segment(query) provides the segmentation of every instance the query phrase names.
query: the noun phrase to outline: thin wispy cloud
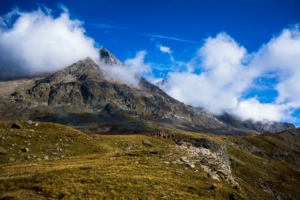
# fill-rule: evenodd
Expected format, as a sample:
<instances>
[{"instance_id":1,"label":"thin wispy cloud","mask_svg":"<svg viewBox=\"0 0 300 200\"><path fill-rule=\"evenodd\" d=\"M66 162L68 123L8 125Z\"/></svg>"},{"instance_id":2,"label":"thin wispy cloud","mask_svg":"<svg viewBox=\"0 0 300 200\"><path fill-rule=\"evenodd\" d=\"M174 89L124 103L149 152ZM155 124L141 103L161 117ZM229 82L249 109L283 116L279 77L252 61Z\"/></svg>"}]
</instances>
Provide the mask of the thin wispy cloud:
<instances>
[{"instance_id":1,"label":"thin wispy cloud","mask_svg":"<svg viewBox=\"0 0 300 200\"><path fill-rule=\"evenodd\" d=\"M201 43L194 41L182 39L174 37L165 36L152 34L147 34L141 33L143 34L139 34L141 35L149 37L159 38L171 40L182 42L197 44L199 44L200 46Z\"/></svg>"},{"instance_id":2,"label":"thin wispy cloud","mask_svg":"<svg viewBox=\"0 0 300 200\"><path fill-rule=\"evenodd\" d=\"M119 27L106 24L98 23L87 23L87 24L92 26L96 28L110 28L117 29L121 29L124 27Z\"/></svg>"}]
</instances>

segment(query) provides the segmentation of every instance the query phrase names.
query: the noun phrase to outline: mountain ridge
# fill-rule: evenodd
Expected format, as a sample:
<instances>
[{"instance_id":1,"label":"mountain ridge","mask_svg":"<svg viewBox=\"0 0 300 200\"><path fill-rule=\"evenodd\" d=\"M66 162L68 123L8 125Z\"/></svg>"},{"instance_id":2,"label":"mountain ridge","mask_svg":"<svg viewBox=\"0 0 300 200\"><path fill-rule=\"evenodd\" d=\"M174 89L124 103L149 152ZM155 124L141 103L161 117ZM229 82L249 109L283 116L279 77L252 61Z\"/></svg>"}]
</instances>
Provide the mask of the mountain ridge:
<instances>
[{"instance_id":1,"label":"mountain ridge","mask_svg":"<svg viewBox=\"0 0 300 200\"><path fill-rule=\"evenodd\" d=\"M99 50L99 56L101 60L100 65L97 65L91 58L87 58L74 63L68 67L53 74L40 79L35 79L25 88L12 92L8 95L2 95L2 101L0 115L0 120L27 120L29 119L54 122L81 128L96 130L100 132L132 132L144 132L156 130L159 127L166 127L178 130L185 130L197 132L205 130L212 133L219 134L257 134L261 132L271 131L276 132L295 127L290 124L282 124L282 126L275 126L271 129L266 126L263 128L254 127L246 123L247 124L237 126L238 122L242 124L239 120L235 120L233 124L228 120L213 115L203 110L188 106L181 102L171 97L158 87L152 84L142 77L139 78L139 88L135 88L125 84L108 78L102 70L103 65L111 67L115 65L124 65L106 49L103 48Z\"/></svg>"}]
</instances>

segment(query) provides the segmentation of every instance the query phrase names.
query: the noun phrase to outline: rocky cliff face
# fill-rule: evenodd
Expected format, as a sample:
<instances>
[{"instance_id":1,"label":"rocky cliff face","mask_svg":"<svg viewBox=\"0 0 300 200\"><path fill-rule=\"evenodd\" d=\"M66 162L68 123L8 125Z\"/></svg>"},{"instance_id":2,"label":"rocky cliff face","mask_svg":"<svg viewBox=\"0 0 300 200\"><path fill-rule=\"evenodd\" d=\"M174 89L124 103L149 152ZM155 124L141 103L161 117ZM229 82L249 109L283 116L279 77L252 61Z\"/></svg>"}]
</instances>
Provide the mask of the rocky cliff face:
<instances>
[{"instance_id":1,"label":"rocky cliff face","mask_svg":"<svg viewBox=\"0 0 300 200\"><path fill-rule=\"evenodd\" d=\"M73 126L75 127L93 129L94 132L124 132L128 131L133 132L145 132L153 130L153 128L163 126L174 129L192 131L196 132L206 130L213 131L217 133L224 132L228 133L228 127L234 127L234 130L243 131L247 130L260 132L263 131L276 131L284 129L286 126L276 125L278 126L255 125L254 127L245 122L242 126L237 126L238 122L233 123L223 118L217 118L213 115L202 110L188 106L174 99L168 95L158 87L150 83L143 78L139 78L139 88L131 87L114 80L106 78L101 69L92 59L87 58L49 76L31 81L26 88L18 89L9 95L2 95L0 103L0 120L25 120L30 119L44 121L50 121ZM106 66L122 65L120 61L113 56L109 51L104 49L99 50L101 62Z\"/></svg>"},{"instance_id":2,"label":"rocky cliff face","mask_svg":"<svg viewBox=\"0 0 300 200\"><path fill-rule=\"evenodd\" d=\"M105 65L112 65L110 66L117 65L122 65L122 63L112 54L106 49L104 48L102 48L99 50L100 58Z\"/></svg>"}]
</instances>

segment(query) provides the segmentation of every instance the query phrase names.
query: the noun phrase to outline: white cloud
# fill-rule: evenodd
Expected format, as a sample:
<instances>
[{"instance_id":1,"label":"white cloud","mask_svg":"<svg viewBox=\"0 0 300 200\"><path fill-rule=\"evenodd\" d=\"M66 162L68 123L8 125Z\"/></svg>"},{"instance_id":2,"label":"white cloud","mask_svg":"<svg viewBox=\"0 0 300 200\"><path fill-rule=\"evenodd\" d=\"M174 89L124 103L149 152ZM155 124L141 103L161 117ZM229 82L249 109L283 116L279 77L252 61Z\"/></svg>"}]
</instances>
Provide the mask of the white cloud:
<instances>
[{"instance_id":1,"label":"white cloud","mask_svg":"<svg viewBox=\"0 0 300 200\"><path fill-rule=\"evenodd\" d=\"M165 53L170 54L172 53L169 47L160 45L157 47L159 48L161 52Z\"/></svg>"},{"instance_id":2,"label":"white cloud","mask_svg":"<svg viewBox=\"0 0 300 200\"><path fill-rule=\"evenodd\" d=\"M216 114L220 114L225 111L234 114L244 120L248 119L265 121L268 120L274 121L291 120L291 115L294 109L300 108L300 33L298 25L291 29L286 29L263 46L256 52L249 54L244 47L241 46L225 33L220 33L215 38L211 38L206 39L204 45L199 49L197 58L192 59L202 61L196 64L193 62L188 63L196 68L200 68L201 74L195 74L192 70L184 72L170 72L168 83L164 88L168 94L188 104L203 107ZM278 80L272 84L279 95L270 103L263 103L259 101L259 97L253 97L245 99L243 95L248 91L257 86L255 80L262 78L268 78L270 74Z\"/></svg>"},{"instance_id":3,"label":"white cloud","mask_svg":"<svg viewBox=\"0 0 300 200\"><path fill-rule=\"evenodd\" d=\"M54 72L89 56L96 61L98 58L98 53L96 48L94 48L94 40L86 36L81 20L71 19L66 8L62 8L62 13L56 18L52 16L50 10L46 8L38 8L37 10L30 12L22 12L16 9L1 18L2 26L0 26L0 78L32 76L48 72ZM17 19L14 21L11 19Z\"/></svg>"},{"instance_id":4,"label":"white cloud","mask_svg":"<svg viewBox=\"0 0 300 200\"><path fill-rule=\"evenodd\" d=\"M300 96L300 87L296 87L300 85L300 35L299 26L295 26L295 27L291 29L287 29L283 30L279 36L274 38L268 43L261 48L255 56L253 63L255 67L259 68L265 72L270 72L276 74L279 80L279 82L276 87L279 94L276 99L276 103L299 102Z\"/></svg>"},{"instance_id":5,"label":"white cloud","mask_svg":"<svg viewBox=\"0 0 300 200\"><path fill-rule=\"evenodd\" d=\"M236 110L232 111L235 115L239 116L243 120L251 119L255 120L264 121L277 121L285 118L285 106L283 105L279 105L271 103L267 103L265 104L260 102L255 98L251 98L249 99L240 101L236 107Z\"/></svg>"},{"instance_id":6,"label":"white cloud","mask_svg":"<svg viewBox=\"0 0 300 200\"><path fill-rule=\"evenodd\" d=\"M146 51L139 51L141 52L137 52L136 56L133 58L128 59L123 63L126 65L117 66L119 65L111 66L102 66L102 67L107 74L108 75L112 78L119 80L128 84L135 87L138 87L139 81L139 77L140 75L144 76L151 72L151 66L147 64L144 63L144 59L146 54Z\"/></svg>"},{"instance_id":7,"label":"white cloud","mask_svg":"<svg viewBox=\"0 0 300 200\"><path fill-rule=\"evenodd\" d=\"M251 72L247 73L244 76L240 73L249 70L241 64L242 61L246 54L246 50L238 45L235 41L226 34L222 33L215 38L208 38L202 48L198 52L198 56L202 59L201 67L203 71L201 74L194 74L192 70L182 73L169 73L169 87L168 94L188 104L204 107L212 112L219 115L222 111L235 108L238 102L238 98L251 82Z\"/></svg>"}]
</instances>

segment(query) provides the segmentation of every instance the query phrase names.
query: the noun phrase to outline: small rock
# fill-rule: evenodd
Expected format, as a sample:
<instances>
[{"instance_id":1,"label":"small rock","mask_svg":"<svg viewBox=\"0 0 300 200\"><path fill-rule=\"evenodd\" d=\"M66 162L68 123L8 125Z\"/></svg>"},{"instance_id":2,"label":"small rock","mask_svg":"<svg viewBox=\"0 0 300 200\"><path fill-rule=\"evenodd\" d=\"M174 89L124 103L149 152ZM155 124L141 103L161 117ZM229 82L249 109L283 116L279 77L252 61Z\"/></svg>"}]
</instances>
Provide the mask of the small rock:
<instances>
[{"instance_id":1,"label":"small rock","mask_svg":"<svg viewBox=\"0 0 300 200\"><path fill-rule=\"evenodd\" d=\"M32 120L27 120L26 123L28 124L32 124L33 123Z\"/></svg>"},{"instance_id":2,"label":"small rock","mask_svg":"<svg viewBox=\"0 0 300 200\"><path fill-rule=\"evenodd\" d=\"M127 146L129 147L126 147L127 152L128 151L132 150L132 146Z\"/></svg>"},{"instance_id":3,"label":"small rock","mask_svg":"<svg viewBox=\"0 0 300 200\"><path fill-rule=\"evenodd\" d=\"M29 150L26 146L25 148L21 149L22 152L29 152Z\"/></svg>"},{"instance_id":4,"label":"small rock","mask_svg":"<svg viewBox=\"0 0 300 200\"><path fill-rule=\"evenodd\" d=\"M219 176L215 174L211 173L208 173L208 176L213 179L216 180L220 181Z\"/></svg>"},{"instance_id":5,"label":"small rock","mask_svg":"<svg viewBox=\"0 0 300 200\"><path fill-rule=\"evenodd\" d=\"M193 169L195 168L195 165L193 164L188 164L189 167Z\"/></svg>"},{"instance_id":6,"label":"small rock","mask_svg":"<svg viewBox=\"0 0 300 200\"><path fill-rule=\"evenodd\" d=\"M187 157L181 157L180 160L183 161L187 161Z\"/></svg>"},{"instance_id":7,"label":"small rock","mask_svg":"<svg viewBox=\"0 0 300 200\"><path fill-rule=\"evenodd\" d=\"M21 125L17 123L13 123L11 126L12 129L22 129L22 126Z\"/></svg>"},{"instance_id":8,"label":"small rock","mask_svg":"<svg viewBox=\"0 0 300 200\"><path fill-rule=\"evenodd\" d=\"M240 188L240 186L236 184L233 186L233 189L239 190Z\"/></svg>"},{"instance_id":9,"label":"small rock","mask_svg":"<svg viewBox=\"0 0 300 200\"><path fill-rule=\"evenodd\" d=\"M152 147L153 145L148 141L144 141L141 143L147 146Z\"/></svg>"},{"instance_id":10,"label":"small rock","mask_svg":"<svg viewBox=\"0 0 300 200\"><path fill-rule=\"evenodd\" d=\"M210 188L212 189L216 189L217 187L217 185L216 184L212 184Z\"/></svg>"},{"instance_id":11,"label":"small rock","mask_svg":"<svg viewBox=\"0 0 300 200\"><path fill-rule=\"evenodd\" d=\"M220 175L227 176L229 175L224 171L222 170L217 170L216 173Z\"/></svg>"},{"instance_id":12,"label":"small rock","mask_svg":"<svg viewBox=\"0 0 300 200\"><path fill-rule=\"evenodd\" d=\"M14 158L10 158L9 161L14 162L16 160Z\"/></svg>"},{"instance_id":13,"label":"small rock","mask_svg":"<svg viewBox=\"0 0 300 200\"><path fill-rule=\"evenodd\" d=\"M38 126L40 124L36 123L35 122L35 126Z\"/></svg>"},{"instance_id":14,"label":"small rock","mask_svg":"<svg viewBox=\"0 0 300 200\"><path fill-rule=\"evenodd\" d=\"M165 161L164 164L170 164L170 162Z\"/></svg>"},{"instance_id":15,"label":"small rock","mask_svg":"<svg viewBox=\"0 0 300 200\"><path fill-rule=\"evenodd\" d=\"M41 161L41 158L37 158L37 161Z\"/></svg>"},{"instance_id":16,"label":"small rock","mask_svg":"<svg viewBox=\"0 0 300 200\"><path fill-rule=\"evenodd\" d=\"M48 160L50 158L48 156L44 156L43 158L44 160Z\"/></svg>"}]
</instances>

